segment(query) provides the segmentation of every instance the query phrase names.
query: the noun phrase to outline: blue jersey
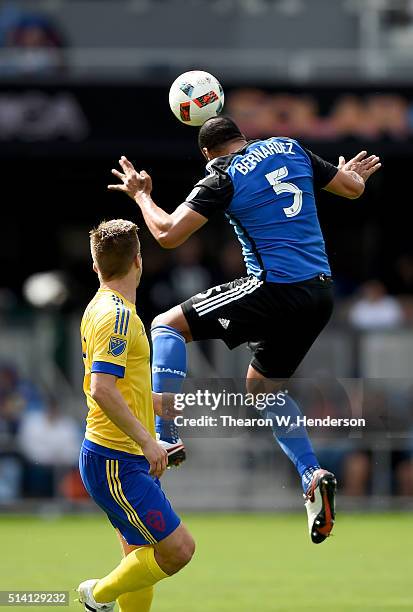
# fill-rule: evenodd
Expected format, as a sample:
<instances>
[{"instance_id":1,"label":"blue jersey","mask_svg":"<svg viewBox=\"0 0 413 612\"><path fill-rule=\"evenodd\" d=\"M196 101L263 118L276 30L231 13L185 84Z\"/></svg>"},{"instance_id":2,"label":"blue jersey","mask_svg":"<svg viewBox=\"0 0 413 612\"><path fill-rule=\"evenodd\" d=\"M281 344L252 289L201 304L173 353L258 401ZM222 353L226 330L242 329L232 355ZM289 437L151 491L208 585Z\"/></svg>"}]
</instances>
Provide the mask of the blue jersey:
<instances>
[{"instance_id":1,"label":"blue jersey","mask_svg":"<svg viewBox=\"0 0 413 612\"><path fill-rule=\"evenodd\" d=\"M207 176L198 182L184 203L208 219L217 211L223 211L234 229L241 246L248 273L268 282L293 283L312 278L321 273L331 274L316 208L315 191L326 186L337 173L337 168L305 149L294 139L273 137L268 139L249 142L240 150L232 154L216 158L207 164Z\"/></svg>"}]
</instances>

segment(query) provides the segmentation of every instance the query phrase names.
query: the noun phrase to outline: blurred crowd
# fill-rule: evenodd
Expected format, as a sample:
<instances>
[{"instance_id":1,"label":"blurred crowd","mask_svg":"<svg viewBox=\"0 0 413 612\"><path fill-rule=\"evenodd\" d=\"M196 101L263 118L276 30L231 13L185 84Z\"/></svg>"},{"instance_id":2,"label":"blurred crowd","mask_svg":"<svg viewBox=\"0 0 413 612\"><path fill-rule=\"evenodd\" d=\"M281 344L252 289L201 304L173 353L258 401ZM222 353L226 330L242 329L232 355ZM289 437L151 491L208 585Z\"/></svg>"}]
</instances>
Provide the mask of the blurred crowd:
<instances>
[{"instance_id":1,"label":"blurred crowd","mask_svg":"<svg viewBox=\"0 0 413 612\"><path fill-rule=\"evenodd\" d=\"M58 74L65 68L64 55L64 50L66 42L60 28L51 16L34 10L29 12L20 10L15 3L10 1L3 4L0 14L0 47L7 52L0 63L0 74L5 76Z\"/></svg>"},{"instance_id":2,"label":"blurred crowd","mask_svg":"<svg viewBox=\"0 0 413 612\"><path fill-rule=\"evenodd\" d=\"M300 406L307 419L342 419L365 418L365 426L346 429L326 425L308 426L309 434L321 465L337 475L340 492L348 498L368 497L372 494L397 496L401 498L411 498L413 494L413 385L400 385L396 380L380 380L338 379L320 375L311 379L297 379L289 384L289 391ZM252 435L259 439L257 443L245 445L244 469L253 477L256 470L263 469L272 461L274 450L272 446L261 444L262 438L268 435L264 428L257 427ZM289 484L293 487L296 481L296 474L292 465L288 464Z\"/></svg>"},{"instance_id":3,"label":"blurred crowd","mask_svg":"<svg viewBox=\"0 0 413 612\"><path fill-rule=\"evenodd\" d=\"M361 138L365 141L383 138L399 140L408 138L413 130L413 105L404 97L397 94L378 94L365 96L352 94L340 95L327 110L321 110L318 101L312 96L293 94L274 94L258 89L240 89L234 91L227 97L225 111L235 119L245 133L251 138L270 136L276 134L287 136L321 140L330 140L350 137Z\"/></svg>"},{"instance_id":4,"label":"blurred crowd","mask_svg":"<svg viewBox=\"0 0 413 612\"><path fill-rule=\"evenodd\" d=\"M360 436L327 427L311 432L322 466L335 472L339 478L342 492L349 496L367 496L374 490L373 481L378 471L384 481L390 476L390 490L393 495L413 496L413 387L399 389L390 381L363 381L362 385L352 382L349 389L335 379L317 377L312 383L297 381L297 388L292 390L308 418L349 418L357 415L366 419L367 427ZM34 383L22 377L12 364L1 364L0 369L0 505L16 502L21 499L32 500L59 498L72 501L87 498L77 471L78 454L83 432L84 423L64 412L54 398L44 398ZM387 436L390 446L378 454L374 452L374 441ZM245 468L251 470L251 458L246 452ZM255 449L254 464L259 460L259 451ZM383 471L387 464L390 474Z\"/></svg>"},{"instance_id":5,"label":"blurred crowd","mask_svg":"<svg viewBox=\"0 0 413 612\"><path fill-rule=\"evenodd\" d=\"M343 494L351 497L366 496L377 491L377 483L372 482L379 472L382 481L389 480L391 494L405 497L413 495L413 386L400 388L394 381L350 381L348 389L343 382L326 377L317 377L312 381L305 380L293 382L291 390L307 418L349 418L362 416L368 422L365 429L348 432L329 427L318 428L310 432L321 464L337 474ZM15 367L9 364L1 364L0 369L0 506L22 500L44 500L56 498L70 500L81 500L87 497L79 478L77 463L84 424L60 408L55 398L44 398L36 386L21 376ZM259 444L254 451L254 456L245 451L245 469L251 470L264 456L259 459ZM376 441L385 439L389 444L375 452ZM250 435L266 435L263 429Z\"/></svg>"},{"instance_id":6,"label":"blurred crowd","mask_svg":"<svg viewBox=\"0 0 413 612\"><path fill-rule=\"evenodd\" d=\"M388 1L382 4L383 15L381 20L387 35L387 42L392 46L401 49L405 48L410 51L413 41L413 3L409 0L398 0L398 2L392 2Z\"/></svg>"},{"instance_id":7,"label":"blurred crowd","mask_svg":"<svg viewBox=\"0 0 413 612\"><path fill-rule=\"evenodd\" d=\"M69 499L83 498L84 492L77 471L77 460L84 424L69 414L56 398L45 393L29 380L12 364L0 363L0 503L12 502L21 498L30 499L61 497ZM368 420L369 427L360 439L326 428L315 442L323 465L337 473L344 493L350 496L368 495L372 490L373 475L377 468L377 458L370 443L363 445L365 433L377 440L390 437L393 441L386 452L391 465L393 495L413 496L413 388L387 390L385 380L382 388L363 388L363 397L358 399L343 390L338 382L327 379L320 381L302 396L303 411L309 418L350 417L355 404L360 403L362 416ZM178 250L169 253L156 248L144 261L144 282L138 293L138 311L144 311L147 324L153 316L214 284L244 275L244 266L238 244L232 240L220 247L214 267L206 257L205 246L200 237L194 236ZM336 323L354 331L355 337L364 332L397 330L413 326L413 257L404 254L398 261L392 287L387 288L382 280L370 279L363 283L352 293L338 301Z\"/></svg>"},{"instance_id":8,"label":"blurred crowd","mask_svg":"<svg viewBox=\"0 0 413 612\"><path fill-rule=\"evenodd\" d=\"M31 381L23 377L14 364L0 364L0 503L11 502L21 498L51 498L57 495L76 498L78 489L77 462L82 433L81 426L75 418L63 411L55 398L46 395Z\"/></svg>"},{"instance_id":9,"label":"blurred crowd","mask_svg":"<svg viewBox=\"0 0 413 612\"><path fill-rule=\"evenodd\" d=\"M14 363L0 363L0 504L22 499L82 498L84 492L78 476L77 461L84 424L67 412L58 397L53 397L27 378ZM410 138L413 132L413 103L406 97L396 93L333 95L319 97L323 104L310 95L270 93L260 89L236 89L227 96L225 112L233 117L250 139L278 134L299 138L330 141L346 138L360 138L365 143L377 139L400 141ZM150 247L143 243L144 275L138 294L138 310L148 325L153 317L208 287L246 275L238 243L233 238L223 241L221 235L212 230L207 234L194 236L178 249L171 251ZM349 285L337 275L335 288L339 297L336 318L337 322L356 332L397 330L413 326L413 255L406 253L399 256L388 278L368 278L357 286ZM65 50L67 42L60 28L52 17L34 10L29 12L19 10L14 2L5 2L0 8L0 47L7 52L0 61L0 76L58 75L65 71ZM373 425L372 435L389 431L403 434L403 445L398 437L389 451L394 495L413 496L413 389L402 392L370 388L363 398L363 413ZM372 489L372 479L377 456L357 441L343 436L339 438L326 429L321 440L317 440L318 452L323 465L337 473L345 493L351 496L368 495ZM58 248L68 253L54 253L68 277L67 285L62 288L67 304L51 299L41 307L66 308L71 313L87 302L96 285L91 285L88 237L85 228L80 227L81 239L61 241ZM327 379L305 401L305 411L309 417L347 416L350 410L349 397ZM0 315L19 310L20 304L10 289L0 290ZM45 297L45 288L41 285L41 297ZM32 297L31 305L39 307Z\"/></svg>"},{"instance_id":10,"label":"blurred crowd","mask_svg":"<svg viewBox=\"0 0 413 612\"><path fill-rule=\"evenodd\" d=\"M381 490L388 488L393 495L413 496L413 386L403 387L393 380L371 380L355 381L350 384L327 378L318 378L310 391L306 388L302 401L305 407L304 412L308 418L344 418L363 417L366 422L366 427L352 430L350 434L333 428L325 427L315 432L314 442L321 465L335 473L340 481L342 494L350 496L362 496L370 494L373 488ZM366 439L374 443L366 445Z\"/></svg>"}]
</instances>

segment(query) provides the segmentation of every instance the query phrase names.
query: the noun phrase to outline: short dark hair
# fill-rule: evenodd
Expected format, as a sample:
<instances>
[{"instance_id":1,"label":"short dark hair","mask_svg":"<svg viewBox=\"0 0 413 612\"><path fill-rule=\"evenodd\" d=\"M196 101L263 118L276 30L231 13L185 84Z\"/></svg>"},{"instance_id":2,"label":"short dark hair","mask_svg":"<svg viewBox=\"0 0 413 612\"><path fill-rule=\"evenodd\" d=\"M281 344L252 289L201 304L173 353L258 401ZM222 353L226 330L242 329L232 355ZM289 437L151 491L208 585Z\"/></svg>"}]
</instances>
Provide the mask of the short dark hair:
<instances>
[{"instance_id":1,"label":"short dark hair","mask_svg":"<svg viewBox=\"0 0 413 612\"><path fill-rule=\"evenodd\" d=\"M129 271L136 256L140 254L140 245L138 235L138 228L134 223L121 219L114 219L116 220L105 221L90 232L91 249L94 262L96 263L103 280L108 281L119 278L123 278Z\"/></svg>"},{"instance_id":2,"label":"short dark hair","mask_svg":"<svg viewBox=\"0 0 413 612\"><path fill-rule=\"evenodd\" d=\"M209 150L219 149L221 146L230 141L245 138L237 125L231 118L224 116L219 116L208 119L200 129L198 137L199 149L207 148Z\"/></svg>"}]
</instances>

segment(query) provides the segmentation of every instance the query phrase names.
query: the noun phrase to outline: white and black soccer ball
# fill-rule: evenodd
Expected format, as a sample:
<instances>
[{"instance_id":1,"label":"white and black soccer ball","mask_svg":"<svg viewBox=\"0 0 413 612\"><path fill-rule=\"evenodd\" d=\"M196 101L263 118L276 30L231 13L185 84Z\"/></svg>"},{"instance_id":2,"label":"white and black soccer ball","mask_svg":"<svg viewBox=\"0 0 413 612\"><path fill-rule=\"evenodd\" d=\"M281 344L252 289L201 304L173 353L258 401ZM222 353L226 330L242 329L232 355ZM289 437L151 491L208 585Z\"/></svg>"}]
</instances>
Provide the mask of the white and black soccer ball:
<instances>
[{"instance_id":1,"label":"white and black soccer ball","mask_svg":"<svg viewBox=\"0 0 413 612\"><path fill-rule=\"evenodd\" d=\"M169 102L171 110L174 114L182 123L193 126L200 126L210 118L218 115L222 110L224 103L224 92L222 87L218 80L212 75L203 71L189 71L179 76L172 85L169 94Z\"/></svg>"}]
</instances>

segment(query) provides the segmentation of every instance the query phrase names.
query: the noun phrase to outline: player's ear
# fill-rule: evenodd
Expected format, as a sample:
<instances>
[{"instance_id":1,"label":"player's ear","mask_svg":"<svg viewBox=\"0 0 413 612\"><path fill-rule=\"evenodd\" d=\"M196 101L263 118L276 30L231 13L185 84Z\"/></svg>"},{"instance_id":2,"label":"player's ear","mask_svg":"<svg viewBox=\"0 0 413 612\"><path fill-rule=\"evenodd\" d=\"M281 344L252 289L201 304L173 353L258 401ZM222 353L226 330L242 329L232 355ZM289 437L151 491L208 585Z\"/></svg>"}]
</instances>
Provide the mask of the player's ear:
<instances>
[{"instance_id":1,"label":"player's ear","mask_svg":"<svg viewBox=\"0 0 413 612\"><path fill-rule=\"evenodd\" d=\"M138 253L135 257L135 262L134 262L137 268L140 269L142 268L142 258L140 253Z\"/></svg>"},{"instance_id":2,"label":"player's ear","mask_svg":"<svg viewBox=\"0 0 413 612\"><path fill-rule=\"evenodd\" d=\"M201 151L203 155L207 161L210 161L210 156L207 148L205 147L204 146L201 150Z\"/></svg>"},{"instance_id":3,"label":"player's ear","mask_svg":"<svg viewBox=\"0 0 413 612\"><path fill-rule=\"evenodd\" d=\"M98 273L98 269L95 262L93 262L93 270L97 275Z\"/></svg>"}]
</instances>

